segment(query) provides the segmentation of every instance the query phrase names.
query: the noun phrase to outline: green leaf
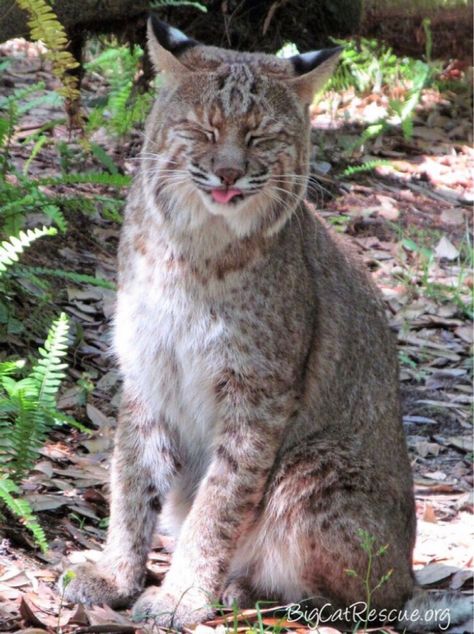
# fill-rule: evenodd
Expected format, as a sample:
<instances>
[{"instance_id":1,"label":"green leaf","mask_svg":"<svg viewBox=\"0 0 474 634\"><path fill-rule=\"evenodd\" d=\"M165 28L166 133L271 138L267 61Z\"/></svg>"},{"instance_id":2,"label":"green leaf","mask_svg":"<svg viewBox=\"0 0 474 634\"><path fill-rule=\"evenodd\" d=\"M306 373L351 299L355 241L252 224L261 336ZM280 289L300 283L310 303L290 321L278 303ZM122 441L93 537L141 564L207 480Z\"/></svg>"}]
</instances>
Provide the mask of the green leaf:
<instances>
[{"instance_id":1,"label":"green leaf","mask_svg":"<svg viewBox=\"0 0 474 634\"><path fill-rule=\"evenodd\" d=\"M3 117L0 117L0 147L2 147L6 139L7 139L10 128L10 124L9 120Z\"/></svg>"},{"instance_id":2,"label":"green leaf","mask_svg":"<svg viewBox=\"0 0 474 634\"><path fill-rule=\"evenodd\" d=\"M36 240L44 236L51 236L56 235L57 232L55 228L49 227L42 227L24 232L20 232L18 237L13 236L9 239L0 243L0 278L7 268L7 267L18 261L18 257L23 251L26 248Z\"/></svg>"},{"instance_id":3,"label":"green leaf","mask_svg":"<svg viewBox=\"0 0 474 634\"><path fill-rule=\"evenodd\" d=\"M27 501L23 499L19 496L20 492L18 486L10 479L4 475L0 477L0 499L10 511L21 520L32 534L37 544L43 552L47 551L48 546L45 534L30 506Z\"/></svg>"},{"instance_id":4,"label":"green leaf","mask_svg":"<svg viewBox=\"0 0 474 634\"><path fill-rule=\"evenodd\" d=\"M95 143L91 143L91 150L93 154L104 166L110 174L118 175L118 169L113 160L104 149L99 145Z\"/></svg>"},{"instance_id":5,"label":"green leaf","mask_svg":"<svg viewBox=\"0 0 474 634\"><path fill-rule=\"evenodd\" d=\"M32 274L40 276L47 276L60 278L72 281L78 284L88 284L99 287L113 290L117 290L115 284L103 278L96 277L85 274L81 274L70 271L65 271L58 269L52 269L45 267L33 267L22 265L16 268L16 272L21 275L25 275Z\"/></svg>"},{"instance_id":6,"label":"green leaf","mask_svg":"<svg viewBox=\"0 0 474 634\"><path fill-rule=\"evenodd\" d=\"M58 185L64 185L79 184L83 183L88 184L94 184L115 187L123 187L131 184L131 177L126 175L116 174L109 174L102 172L85 172L81 174L77 173L65 174L59 177L49 177L39 179L35 182L39 185L47 185L51 186Z\"/></svg>"}]
</instances>

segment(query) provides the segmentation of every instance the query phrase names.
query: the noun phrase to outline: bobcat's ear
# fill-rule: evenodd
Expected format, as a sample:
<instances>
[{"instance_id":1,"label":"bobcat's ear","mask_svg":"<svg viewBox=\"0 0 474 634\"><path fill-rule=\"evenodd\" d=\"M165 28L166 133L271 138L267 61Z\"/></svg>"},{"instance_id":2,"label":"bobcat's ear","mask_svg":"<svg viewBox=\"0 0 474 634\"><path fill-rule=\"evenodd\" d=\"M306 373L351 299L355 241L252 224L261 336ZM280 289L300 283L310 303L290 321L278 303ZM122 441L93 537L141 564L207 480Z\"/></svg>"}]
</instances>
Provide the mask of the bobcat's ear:
<instances>
[{"instance_id":1,"label":"bobcat's ear","mask_svg":"<svg viewBox=\"0 0 474 634\"><path fill-rule=\"evenodd\" d=\"M178 59L185 50L198 44L195 40L189 38L179 30L166 24L158 19L155 15L151 14L147 26L148 51L152 62L157 72L161 71L173 75L179 75L191 71Z\"/></svg>"},{"instance_id":2,"label":"bobcat's ear","mask_svg":"<svg viewBox=\"0 0 474 634\"><path fill-rule=\"evenodd\" d=\"M323 87L334 71L342 51L342 47L334 47L336 48L325 49L309 52L288 58L292 63L297 77L290 79L288 83L305 103L311 103L315 94Z\"/></svg>"}]
</instances>

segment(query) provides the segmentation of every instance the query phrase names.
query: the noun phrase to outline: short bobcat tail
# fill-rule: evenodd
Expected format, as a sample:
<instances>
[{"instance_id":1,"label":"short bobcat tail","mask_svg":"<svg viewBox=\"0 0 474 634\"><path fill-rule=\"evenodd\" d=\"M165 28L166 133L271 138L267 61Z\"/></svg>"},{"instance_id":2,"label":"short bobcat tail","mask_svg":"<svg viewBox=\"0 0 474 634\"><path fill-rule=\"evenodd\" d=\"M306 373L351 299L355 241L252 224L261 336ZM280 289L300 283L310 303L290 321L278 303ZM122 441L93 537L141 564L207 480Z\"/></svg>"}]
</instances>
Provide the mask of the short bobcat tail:
<instances>
[{"instance_id":1,"label":"short bobcat tail","mask_svg":"<svg viewBox=\"0 0 474 634\"><path fill-rule=\"evenodd\" d=\"M411 599L405 604L402 614L402 618L398 621L397 628L411 632L419 633L436 630L444 631L453 625L469 623L468 627L471 632L474 605L472 596L466 596L459 592L449 591L429 591L417 589Z\"/></svg>"}]
</instances>

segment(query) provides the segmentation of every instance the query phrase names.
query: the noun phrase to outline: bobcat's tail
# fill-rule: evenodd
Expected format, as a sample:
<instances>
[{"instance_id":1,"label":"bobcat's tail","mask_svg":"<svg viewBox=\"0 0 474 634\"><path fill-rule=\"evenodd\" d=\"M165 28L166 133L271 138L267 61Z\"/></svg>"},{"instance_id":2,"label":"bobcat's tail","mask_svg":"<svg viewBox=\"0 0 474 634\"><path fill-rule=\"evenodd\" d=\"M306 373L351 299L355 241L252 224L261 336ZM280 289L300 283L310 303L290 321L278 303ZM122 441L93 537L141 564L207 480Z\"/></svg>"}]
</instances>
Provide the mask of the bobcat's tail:
<instances>
[{"instance_id":1,"label":"bobcat's tail","mask_svg":"<svg viewBox=\"0 0 474 634\"><path fill-rule=\"evenodd\" d=\"M402 612L402 617L398 622L397 627L408 632L414 632L418 633L436 630L443 631L456 624L468 624L468 631L471 631L474 607L473 596L469 596L453 591L430 591L417 589L411 599L406 603Z\"/></svg>"}]
</instances>

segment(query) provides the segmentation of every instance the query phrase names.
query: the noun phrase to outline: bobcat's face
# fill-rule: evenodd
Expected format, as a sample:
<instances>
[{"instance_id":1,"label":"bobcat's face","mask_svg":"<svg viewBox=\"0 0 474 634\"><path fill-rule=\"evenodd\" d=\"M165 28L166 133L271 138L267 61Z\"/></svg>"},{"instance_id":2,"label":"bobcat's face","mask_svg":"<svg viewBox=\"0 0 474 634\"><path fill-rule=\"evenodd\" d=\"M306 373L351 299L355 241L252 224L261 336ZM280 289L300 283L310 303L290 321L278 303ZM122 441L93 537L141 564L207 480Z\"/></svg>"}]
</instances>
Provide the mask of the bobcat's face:
<instances>
[{"instance_id":1,"label":"bobcat's face","mask_svg":"<svg viewBox=\"0 0 474 634\"><path fill-rule=\"evenodd\" d=\"M219 72L206 74L200 73L191 80L196 85L178 87L169 103L170 109L162 124L168 130L167 156L176 163L176 172L182 170L182 182L196 192L210 213L224 216L238 213L245 208L252 207L257 214L303 189L302 180L306 170L307 128L304 113L282 84L265 77L258 77L247 65L230 64L223 67ZM295 110L289 112L290 103Z\"/></svg>"},{"instance_id":2,"label":"bobcat's face","mask_svg":"<svg viewBox=\"0 0 474 634\"><path fill-rule=\"evenodd\" d=\"M158 23L149 33L151 53L156 65L165 70L167 80L148 123L144 162L155 197L165 204L171 216L181 213L183 206L190 208L203 207L210 214L226 218L238 233L245 234L257 230L276 230L290 214L304 194L308 167L308 140L309 134L307 94L311 94L295 75L295 62L257 54L248 54L200 46L175 30ZM173 47L182 49L179 61L173 51Z\"/></svg>"}]
</instances>

